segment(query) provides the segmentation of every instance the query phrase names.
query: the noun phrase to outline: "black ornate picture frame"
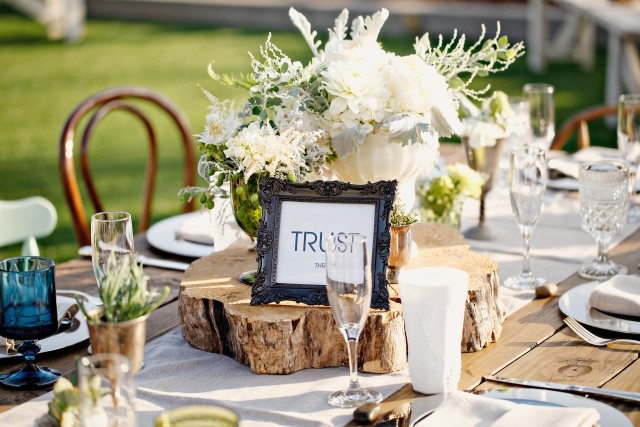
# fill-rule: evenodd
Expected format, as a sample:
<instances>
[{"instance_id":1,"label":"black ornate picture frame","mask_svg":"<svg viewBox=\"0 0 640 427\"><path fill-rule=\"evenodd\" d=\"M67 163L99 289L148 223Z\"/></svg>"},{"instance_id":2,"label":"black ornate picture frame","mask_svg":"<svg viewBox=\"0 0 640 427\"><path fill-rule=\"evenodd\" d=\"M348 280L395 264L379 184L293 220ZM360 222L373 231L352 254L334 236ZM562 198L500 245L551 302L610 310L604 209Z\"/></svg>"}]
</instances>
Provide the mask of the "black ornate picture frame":
<instances>
[{"instance_id":1,"label":"black ornate picture frame","mask_svg":"<svg viewBox=\"0 0 640 427\"><path fill-rule=\"evenodd\" d=\"M259 195L262 211L257 241L257 254L258 268L251 299L252 305L293 301L310 305L329 305L324 278L324 252L322 248L323 232L309 231L291 231L293 221L302 228L311 229L318 222L331 224L331 232L359 232L357 227L366 227L372 237L370 244L372 279L372 308L389 310L388 282L386 276L391 240L389 219L396 193L397 181L380 181L361 185L335 181L318 181L294 184L274 178L262 178L260 182ZM304 277L305 281L290 280L293 277ZM301 276L289 271L303 272ZM300 262L300 256L306 261L308 256L308 262ZM284 275L286 279L277 279Z\"/></svg>"}]
</instances>

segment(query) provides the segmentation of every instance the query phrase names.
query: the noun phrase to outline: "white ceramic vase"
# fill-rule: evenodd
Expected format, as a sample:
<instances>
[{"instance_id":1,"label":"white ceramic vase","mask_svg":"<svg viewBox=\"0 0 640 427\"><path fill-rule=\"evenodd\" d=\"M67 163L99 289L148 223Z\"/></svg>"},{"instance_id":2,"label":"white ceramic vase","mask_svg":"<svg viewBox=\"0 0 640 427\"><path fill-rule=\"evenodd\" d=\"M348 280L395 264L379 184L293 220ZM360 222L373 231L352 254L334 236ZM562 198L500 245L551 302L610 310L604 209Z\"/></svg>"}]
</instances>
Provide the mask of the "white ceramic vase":
<instances>
[{"instance_id":1,"label":"white ceramic vase","mask_svg":"<svg viewBox=\"0 0 640 427\"><path fill-rule=\"evenodd\" d=\"M398 179L398 190L395 196L400 198L407 209L414 207L416 198L415 187L417 177L428 174L438 158L439 151L432 146L425 144L415 144L403 146L402 144L387 142L387 133L369 133L357 152L332 162L327 167L339 180L356 184L363 184L376 181ZM437 134L434 138L437 142Z\"/></svg>"}]
</instances>

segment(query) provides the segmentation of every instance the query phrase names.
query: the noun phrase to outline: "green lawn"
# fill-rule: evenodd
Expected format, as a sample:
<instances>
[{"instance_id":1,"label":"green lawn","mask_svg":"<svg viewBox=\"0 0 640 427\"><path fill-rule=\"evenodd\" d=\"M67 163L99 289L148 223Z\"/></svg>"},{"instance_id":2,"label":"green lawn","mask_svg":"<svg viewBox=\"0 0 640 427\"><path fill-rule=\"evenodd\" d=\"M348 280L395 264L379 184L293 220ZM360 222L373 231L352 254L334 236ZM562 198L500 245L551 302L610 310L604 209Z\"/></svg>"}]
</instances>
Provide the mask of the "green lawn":
<instances>
[{"instance_id":1,"label":"green lawn","mask_svg":"<svg viewBox=\"0 0 640 427\"><path fill-rule=\"evenodd\" d=\"M201 84L221 98L239 96L240 92L212 83L205 70L210 61L214 61L219 72L249 72L248 51L256 52L267 33L235 29L195 26L89 20L87 27L87 37L79 44L69 44L47 41L43 27L0 5L0 142L2 149L0 160L0 199L16 199L38 194L51 200L59 212L58 226L52 235L39 241L42 253L60 262L75 256L77 247L60 181L57 163L59 134L67 115L78 102L99 90L118 85L143 85L168 96L188 116L194 133L201 131L208 103L196 85ZM99 130L91 155L107 208L129 210L135 215L140 209L139 197L146 154L146 144L136 144L144 132L137 126L129 127L127 119L114 113ZM604 87L604 56L600 51L594 72L584 73L572 64L553 64L545 75L535 76L527 70L525 58L520 59L509 71L488 79L495 88L514 95L520 93L523 84L532 81L544 81L555 85L558 123L582 108L602 102ZM155 220L178 213L181 209L176 194L181 185L181 152L166 122L160 140L161 169L154 206ZM306 59L310 53L298 33L273 33L274 42L293 58ZM401 53L410 52L413 39L383 40L386 48ZM614 142L611 132L603 129L595 140L610 145ZM17 246L0 249L0 258L20 253Z\"/></svg>"}]
</instances>

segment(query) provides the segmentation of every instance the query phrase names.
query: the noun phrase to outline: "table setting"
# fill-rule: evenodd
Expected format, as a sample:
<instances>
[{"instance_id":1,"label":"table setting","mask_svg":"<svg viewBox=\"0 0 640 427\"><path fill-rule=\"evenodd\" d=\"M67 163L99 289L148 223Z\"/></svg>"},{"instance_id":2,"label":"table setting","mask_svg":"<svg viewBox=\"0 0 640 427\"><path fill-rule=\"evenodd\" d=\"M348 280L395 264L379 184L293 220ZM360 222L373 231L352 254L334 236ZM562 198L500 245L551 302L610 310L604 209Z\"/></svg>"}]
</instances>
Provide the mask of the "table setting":
<instances>
[{"instance_id":1,"label":"table setting","mask_svg":"<svg viewBox=\"0 0 640 427\"><path fill-rule=\"evenodd\" d=\"M590 148L572 155L549 152L554 131L553 86L528 84L522 89L530 108L529 126L535 141L508 141L507 135L523 136L509 126L515 115L504 92L468 88L476 75L506 70L524 51L521 43L510 44L506 36L482 37L466 51L464 37L432 45L426 35L415 42L415 55L399 56L386 52L376 40L389 11L348 21L348 10L340 13L324 47L304 15L292 8L289 16L309 46L314 58L307 65L290 59L268 37L258 56L250 56L253 73L249 100L241 106L202 90L211 104L203 131L194 138L202 154L197 169L206 186L182 190L181 199L197 198L202 209L161 220L134 239L129 212L100 212L91 217L91 246L79 249L83 258L61 264L47 291L49 309L69 324L50 345L55 318L39 320L47 332L32 336L13 334L0 311L0 332L11 338L40 341L39 354L55 377L26 386L34 395L20 394L16 403L8 390L0 389L0 425L169 426L192 425L199 413L230 426L351 426L357 425L462 426L640 426L639 348L632 343L608 345L593 334L632 340L640 336L640 280L638 272L640 233L628 206L635 189L632 160L613 149ZM444 171L460 180L471 179L479 191L463 193L455 220L414 225L410 260L389 279L375 264L390 258L392 203L418 208L433 175ZM455 101L466 103L478 120L488 110L500 134L466 134L462 145L438 144L439 137L464 132ZM446 165L444 154L461 152L475 175ZM218 82L248 88L243 79L219 74L210 66L209 75ZM0 264L0 297L17 272ZM300 249L310 253L295 259L314 267L285 267L289 256ZM469 60L460 70L444 67L438 56ZM481 322L499 322L483 340L474 336ZM273 287L268 303L258 300L265 287ZM22 348L28 363L35 365L35 351ZM630 109L624 129L638 125ZM498 177L503 159L509 159L505 179ZM458 75L469 68L476 70L468 81ZM296 243L291 254L282 249L289 240ZM307 271L322 269L320 283ZM487 99L477 111L470 107L480 99ZM348 191L361 193L340 202ZM179 293L166 282L179 281ZM375 70L367 81L362 70ZM313 295L303 303L294 297ZM304 212L291 221L290 212ZM281 235L291 228L295 237Z\"/></svg>"}]
</instances>

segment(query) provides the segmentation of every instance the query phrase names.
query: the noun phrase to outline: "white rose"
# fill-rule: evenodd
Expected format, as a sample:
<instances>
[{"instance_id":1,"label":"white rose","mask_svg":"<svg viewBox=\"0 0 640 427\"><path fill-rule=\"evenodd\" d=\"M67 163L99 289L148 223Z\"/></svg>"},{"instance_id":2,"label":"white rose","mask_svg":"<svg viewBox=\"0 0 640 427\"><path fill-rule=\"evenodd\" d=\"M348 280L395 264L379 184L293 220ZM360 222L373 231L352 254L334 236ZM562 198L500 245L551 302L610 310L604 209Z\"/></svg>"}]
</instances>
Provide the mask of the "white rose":
<instances>
[{"instance_id":1,"label":"white rose","mask_svg":"<svg viewBox=\"0 0 640 427\"><path fill-rule=\"evenodd\" d=\"M402 112L409 112L426 115L431 112L432 123L440 134L447 136L454 132L460 132L460 123L457 112L457 106L444 77L437 72L435 68L426 64L418 55L409 55L407 56L397 56L392 59L386 69L387 86L391 91L392 96L391 100L393 111Z\"/></svg>"}]
</instances>

